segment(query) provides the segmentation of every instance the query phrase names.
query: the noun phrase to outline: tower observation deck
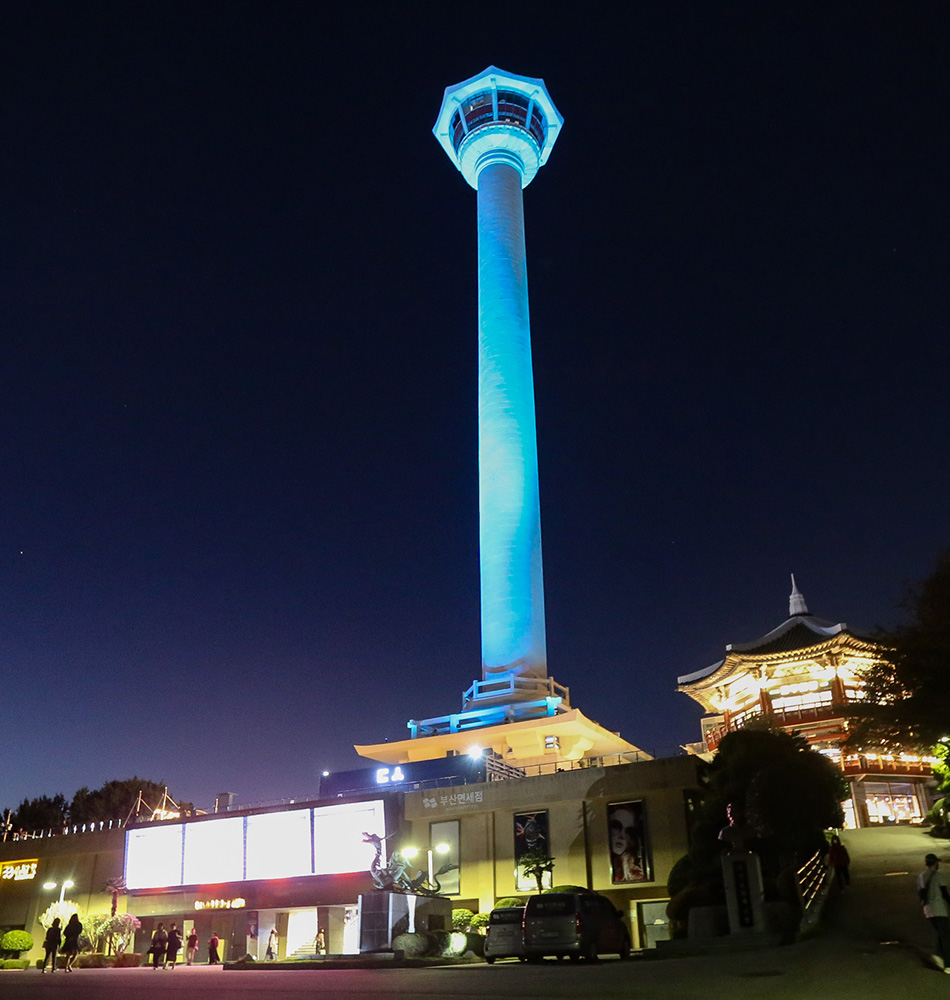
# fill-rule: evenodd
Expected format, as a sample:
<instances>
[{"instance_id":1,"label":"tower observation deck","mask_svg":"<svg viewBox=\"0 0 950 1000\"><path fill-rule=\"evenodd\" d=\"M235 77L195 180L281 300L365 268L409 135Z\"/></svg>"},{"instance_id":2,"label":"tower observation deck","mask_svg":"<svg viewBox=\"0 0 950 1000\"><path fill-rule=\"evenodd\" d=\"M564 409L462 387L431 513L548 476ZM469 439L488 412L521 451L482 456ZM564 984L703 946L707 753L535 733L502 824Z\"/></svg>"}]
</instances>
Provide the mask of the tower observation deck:
<instances>
[{"instance_id":1,"label":"tower observation deck","mask_svg":"<svg viewBox=\"0 0 950 1000\"><path fill-rule=\"evenodd\" d=\"M482 675L463 696L463 709L507 708L507 719L563 711L568 705L567 691L547 675L537 449L522 193L549 156L563 122L541 79L518 76L492 68L446 90L433 133L469 184L477 190L479 322L478 327L478 404L479 518Z\"/></svg>"}]
</instances>

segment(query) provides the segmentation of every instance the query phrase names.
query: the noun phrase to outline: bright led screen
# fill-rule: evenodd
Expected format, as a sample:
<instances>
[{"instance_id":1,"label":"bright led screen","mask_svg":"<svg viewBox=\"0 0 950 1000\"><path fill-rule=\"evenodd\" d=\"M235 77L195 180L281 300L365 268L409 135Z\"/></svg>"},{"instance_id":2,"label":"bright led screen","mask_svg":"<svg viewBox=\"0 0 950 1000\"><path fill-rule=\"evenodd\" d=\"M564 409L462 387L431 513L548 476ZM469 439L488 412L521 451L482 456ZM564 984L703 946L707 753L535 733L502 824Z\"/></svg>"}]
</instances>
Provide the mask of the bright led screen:
<instances>
[{"instance_id":1,"label":"bright led screen","mask_svg":"<svg viewBox=\"0 0 950 1000\"><path fill-rule=\"evenodd\" d=\"M385 837L384 805L380 799L373 801L314 808L314 853L316 874L333 874L357 872L369 870L374 854L373 846L363 842L363 831Z\"/></svg>"},{"instance_id":2,"label":"bright led screen","mask_svg":"<svg viewBox=\"0 0 950 1000\"><path fill-rule=\"evenodd\" d=\"M310 810L298 810L290 812L269 813L248 816L246 831L246 879L256 879L283 878L309 875L311 871L311 833Z\"/></svg>"},{"instance_id":3,"label":"bright led screen","mask_svg":"<svg viewBox=\"0 0 950 1000\"><path fill-rule=\"evenodd\" d=\"M363 832L385 836L386 825L383 800L377 800L282 812L219 818L173 825L157 824L129 830L126 835L126 882L130 890L304 876L361 872L370 869L374 854L373 845L363 842ZM311 869L311 844L314 848L315 866ZM311 812L313 819L313 835L311 839Z\"/></svg>"},{"instance_id":4,"label":"bright led screen","mask_svg":"<svg viewBox=\"0 0 950 1000\"><path fill-rule=\"evenodd\" d=\"M178 886L182 885L182 848L183 828L182 824L166 825L128 830L126 836L125 880L128 889L152 888Z\"/></svg>"},{"instance_id":5,"label":"bright led screen","mask_svg":"<svg viewBox=\"0 0 950 1000\"><path fill-rule=\"evenodd\" d=\"M244 877L244 817L233 817L224 819L188 824L185 829L184 864L184 885L242 881Z\"/></svg>"}]
</instances>

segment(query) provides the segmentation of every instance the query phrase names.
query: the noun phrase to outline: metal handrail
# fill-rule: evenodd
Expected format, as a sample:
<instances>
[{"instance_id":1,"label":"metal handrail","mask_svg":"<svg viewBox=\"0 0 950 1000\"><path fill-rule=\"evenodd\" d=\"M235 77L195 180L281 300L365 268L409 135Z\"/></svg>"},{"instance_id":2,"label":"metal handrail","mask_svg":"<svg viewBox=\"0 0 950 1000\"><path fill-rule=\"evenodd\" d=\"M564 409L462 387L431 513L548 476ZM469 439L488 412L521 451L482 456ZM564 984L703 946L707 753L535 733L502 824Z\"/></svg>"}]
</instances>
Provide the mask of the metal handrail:
<instances>
[{"instance_id":1,"label":"metal handrail","mask_svg":"<svg viewBox=\"0 0 950 1000\"><path fill-rule=\"evenodd\" d=\"M817 851L804 865L797 870L796 877L803 915L807 915L819 899L829 874L825 856L821 851Z\"/></svg>"}]
</instances>

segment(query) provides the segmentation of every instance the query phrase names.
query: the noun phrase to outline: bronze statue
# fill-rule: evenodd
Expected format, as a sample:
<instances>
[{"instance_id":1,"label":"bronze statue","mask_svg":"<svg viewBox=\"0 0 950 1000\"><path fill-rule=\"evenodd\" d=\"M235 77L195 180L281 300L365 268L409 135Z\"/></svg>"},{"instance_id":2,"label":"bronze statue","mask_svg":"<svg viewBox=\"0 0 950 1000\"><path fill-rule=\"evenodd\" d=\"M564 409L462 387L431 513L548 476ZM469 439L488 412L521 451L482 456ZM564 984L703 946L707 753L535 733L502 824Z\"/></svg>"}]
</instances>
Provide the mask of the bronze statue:
<instances>
[{"instance_id":1,"label":"bronze statue","mask_svg":"<svg viewBox=\"0 0 950 1000\"><path fill-rule=\"evenodd\" d=\"M728 803L726 809L729 824L721 829L717 839L723 844L722 853L727 854L736 854L751 853L748 843L755 837L754 830L745 820L741 807L732 803Z\"/></svg>"},{"instance_id":2,"label":"bronze statue","mask_svg":"<svg viewBox=\"0 0 950 1000\"><path fill-rule=\"evenodd\" d=\"M399 850L393 851L385 868L381 863L382 844L390 835L383 837L363 831L363 842L373 844L375 849L375 855L370 868L370 873L377 889L418 895L437 896L442 891L438 877L457 868L455 864L445 862L433 876L433 880L430 884L427 872L420 870L414 878L409 875L410 865L408 861Z\"/></svg>"}]
</instances>

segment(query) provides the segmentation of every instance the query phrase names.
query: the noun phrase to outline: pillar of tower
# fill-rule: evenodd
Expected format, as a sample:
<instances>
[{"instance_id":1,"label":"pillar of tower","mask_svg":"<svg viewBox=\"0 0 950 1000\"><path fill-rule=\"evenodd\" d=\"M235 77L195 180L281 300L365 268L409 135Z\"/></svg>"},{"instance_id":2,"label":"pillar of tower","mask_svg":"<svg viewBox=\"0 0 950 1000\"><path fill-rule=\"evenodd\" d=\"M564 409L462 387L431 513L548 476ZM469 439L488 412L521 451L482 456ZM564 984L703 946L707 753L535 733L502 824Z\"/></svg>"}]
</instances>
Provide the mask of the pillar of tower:
<instances>
[{"instance_id":1,"label":"pillar of tower","mask_svg":"<svg viewBox=\"0 0 950 1000\"><path fill-rule=\"evenodd\" d=\"M485 680L507 671L526 678L547 676L536 430L522 196L522 172L509 162L494 162L482 168L477 175L479 330L478 335L479 390L478 416L482 673Z\"/></svg>"},{"instance_id":2,"label":"pillar of tower","mask_svg":"<svg viewBox=\"0 0 950 1000\"><path fill-rule=\"evenodd\" d=\"M479 319L478 340L479 382L479 506L482 670L483 682L512 678L510 692L515 700L539 696L536 684L517 688L516 678L547 679L535 409L531 351L522 191L546 161L563 121L541 80L518 76L490 67L482 73L446 90L434 133L469 184L477 190ZM492 695L489 687L481 693L476 685L476 699Z\"/></svg>"}]
</instances>

